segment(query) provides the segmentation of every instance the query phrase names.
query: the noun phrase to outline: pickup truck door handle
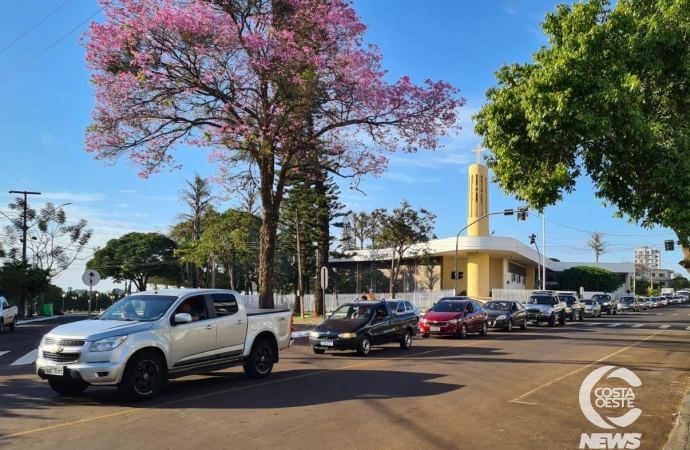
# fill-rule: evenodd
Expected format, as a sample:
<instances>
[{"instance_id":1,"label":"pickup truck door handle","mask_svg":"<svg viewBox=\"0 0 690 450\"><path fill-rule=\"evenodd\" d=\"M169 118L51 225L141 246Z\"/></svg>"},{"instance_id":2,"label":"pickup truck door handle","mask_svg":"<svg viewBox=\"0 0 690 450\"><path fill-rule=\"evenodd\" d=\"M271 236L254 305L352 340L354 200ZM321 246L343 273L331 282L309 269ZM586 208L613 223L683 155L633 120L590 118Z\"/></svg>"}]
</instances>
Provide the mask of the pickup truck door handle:
<instances>
[{"instance_id":1,"label":"pickup truck door handle","mask_svg":"<svg viewBox=\"0 0 690 450\"><path fill-rule=\"evenodd\" d=\"M242 321L241 319L237 321L237 324L242 324L243 323L243 319Z\"/></svg>"},{"instance_id":2,"label":"pickup truck door handle","mask_svg":"<svg viewBox=\"0 0 690 450\"><path fill-rule=\"evenodd\" d=\"M205 328L208 330L214 329L213 328L213 326L209 324L209 326L208 324Z\"/></svg>"}]
</instances>

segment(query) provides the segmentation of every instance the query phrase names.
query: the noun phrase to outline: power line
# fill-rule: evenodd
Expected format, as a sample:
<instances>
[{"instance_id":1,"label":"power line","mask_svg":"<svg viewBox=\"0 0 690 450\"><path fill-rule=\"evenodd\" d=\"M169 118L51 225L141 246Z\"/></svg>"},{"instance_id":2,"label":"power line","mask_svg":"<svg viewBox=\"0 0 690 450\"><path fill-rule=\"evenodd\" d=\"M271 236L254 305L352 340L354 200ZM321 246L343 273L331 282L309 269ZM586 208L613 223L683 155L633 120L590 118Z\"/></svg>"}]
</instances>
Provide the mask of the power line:
<instances>
[{"instance_id":1,"label":"power line","mask_svg":"<svg viewBox=\"0 0 690 450\"><path fill-rule=\"evenodd\" d=\"M101 8L79 24L52 44L32 58L4 77L0 79L0 83L4 82L14 74L41 56L63 40L103 10L103 8Z\"/></svg>"},{"instance_id":2,"label":"power line","mask_svg":"<svg viewBox=\"0 0 690 450\"><path fill-rule=\"evenodd\" d=\"M59 6L54 10L33 26L9 44L0 50L0 54L1 54L29 33L46 20L70 1L71 0L67 0Z\"/></svg>"}]
</instances>

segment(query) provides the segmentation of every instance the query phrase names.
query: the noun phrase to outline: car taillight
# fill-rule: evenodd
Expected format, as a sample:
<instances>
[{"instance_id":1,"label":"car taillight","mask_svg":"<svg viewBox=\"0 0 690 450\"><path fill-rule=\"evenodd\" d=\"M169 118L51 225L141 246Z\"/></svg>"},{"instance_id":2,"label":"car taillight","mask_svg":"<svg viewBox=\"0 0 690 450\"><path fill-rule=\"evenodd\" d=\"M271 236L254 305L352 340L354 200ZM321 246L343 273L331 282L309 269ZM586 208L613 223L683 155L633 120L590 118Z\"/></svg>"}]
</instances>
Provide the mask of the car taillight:
<instances>
[{"instance_id":1,"label":"car taillight","mask_svg":"<svg viewBox=\"0 0 690 450\"><path fill-rule=\"evenodd\" d=\"M294 326L294 317L291 316L291 333L295 331Z\"/></svg>"}]
</instances>

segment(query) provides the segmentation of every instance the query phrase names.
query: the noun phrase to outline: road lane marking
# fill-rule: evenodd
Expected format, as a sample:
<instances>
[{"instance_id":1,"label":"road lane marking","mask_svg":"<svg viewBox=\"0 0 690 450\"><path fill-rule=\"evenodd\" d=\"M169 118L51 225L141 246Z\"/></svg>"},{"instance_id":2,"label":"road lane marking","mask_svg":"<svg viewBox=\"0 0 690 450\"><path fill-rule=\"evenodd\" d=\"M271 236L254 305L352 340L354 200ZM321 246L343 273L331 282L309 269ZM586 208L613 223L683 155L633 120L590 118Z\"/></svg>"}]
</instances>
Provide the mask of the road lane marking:
<instances>
[{"instance_id":1,"label":"road lane marking","mask_svg":"<svg viewBox=\"0 0 690 450\"><path fill-rule=\"evenodd\" d=\"M4 355L5 354L9 353L9 351L0 351L0 356Z\"/></svg>"},{"instance_id":2,"label":"road lane marking","mask_svg":"<svg viewBox=\"0 0 690 450\"><path fill-rule=\"evenodd\" d=\"M631 328L639 328L644 326L646 324L635 324L634 326L633 324Z\"/></svg>"},{"instance_id":3,"label":"road lane marking","mask_svg":"<svg viewBox=\"0 0 690 450\"><path fill-rule=\"evenodd\" d=\"M31 364L35 362L37 358L37 353L38 351L39 350L35 349L10 364L10 366L19 365L26 365Z\"/></svg>"},{"instance_id":4,"label":"road lane marking","mask_svg":"<svg viewBox=\"0 0 690 450\"><path fill-rule=\"evenodd\" d=\"M148 408L134 408L123 411L93 417L85 418L63 423L27 430L7 435L0 436L0 441L10 438L32 434L43 431L83 424L89 422L106 419L127 414L131 414L139 412L146 412L152 409L156 409L187 401L196 400L228 393L250 389L297 379L371 365L382 362L386 362L410 358L420 355L429 354L451 349L490 343L499 340L503 340L508 338L508 336L488 340L478 341L462 344L434 349L400 357L372 360L343 367L334 369L328 369L306 374L269 381L247 385L206 394L175 400Z\"/></svg>"},{"instance_id":5,"label":"road lane marking","mask_svg":"<svg viewBox=\"0 0 690 450\"><path fill-rule=\"evenodd\" d=\"M623 325L622 323L615 323L607 326L610 327L612 327L610 328L617 327Z\"/></svg>"},{"instance_id":6,"label":"road lane marking","mask_svg":"<svg viewBox=\"0 0 690 450\"><path fill-rule=\"evenodd\" d=\"M662 325L658 327L660 328L658 329L667 329L671 327L671 325Z\"/></svg>"},{"instance_id":7,"label":"road lane marking","mask_svg":"<svg viewBox=\"0 0 690 450\"><path fill-rule=\"evenodd\" d=\"M601 358L598 360L570 372L554 380L548 382L514 399L509 401L509 403L521 403L520 400L525 397L541 389L557 382L572 375L595 365L629 349L636 346L640 343L652 338L663 332L659 331L626 347Z\"/></svg>"}]
</instances>

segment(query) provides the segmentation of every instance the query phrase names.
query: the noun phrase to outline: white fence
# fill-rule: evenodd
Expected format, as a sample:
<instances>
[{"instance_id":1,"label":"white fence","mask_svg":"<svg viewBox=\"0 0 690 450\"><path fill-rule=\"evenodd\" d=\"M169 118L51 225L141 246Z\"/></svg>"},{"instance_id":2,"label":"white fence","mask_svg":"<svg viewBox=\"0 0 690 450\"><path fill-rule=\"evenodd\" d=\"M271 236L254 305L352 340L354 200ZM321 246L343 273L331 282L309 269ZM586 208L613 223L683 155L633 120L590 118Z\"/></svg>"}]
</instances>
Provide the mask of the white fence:
<instances>
[{"instance_id":1,"label":"white fence","mask_svg":"<svg viewBox=\"0 0 690 450\"><path fill-rule=\"evenodd\" d=\"M527 301L533 290L523 289L492 289L492 300L517 300L524 304Z\"/></svg>"},{"instance_id":2,"label":"white fence","mask_svg":"<svg viewBox=\"0 0 690 450\"><path fill-rule=\"evenodd\" d=\"M443 297L455 295L453 290L436 290L432 291L418 291L401 293L397 293L394 298L408 300L423 311L430 308L436 302ZM325 299L324 308L326 312L331 312L338 308L342 304L359 300L362 294L326 294ZM292 310L295 302L295 295L281 295L275 294L274 299L275 309L288 309ZM259 308L259 294L254 295L244 295L245 303L248 307ZM304 296L304 307L305 311L314 311L314 294L308 294ZM388 297L384 294L379 293L376 298L381 299Z\"/></svg>"}]
</instances>

